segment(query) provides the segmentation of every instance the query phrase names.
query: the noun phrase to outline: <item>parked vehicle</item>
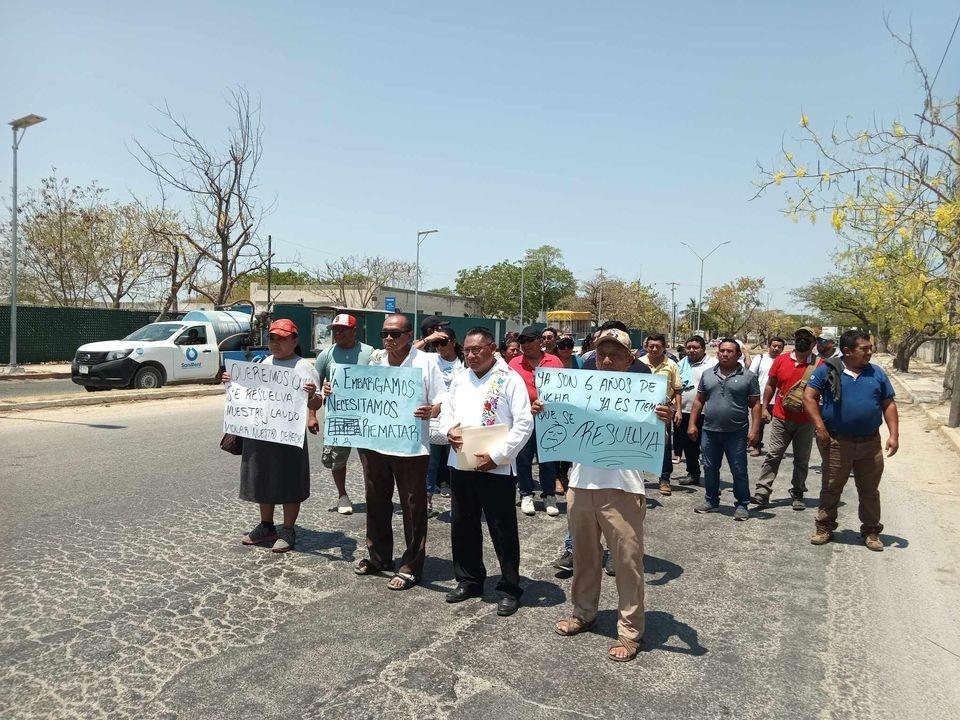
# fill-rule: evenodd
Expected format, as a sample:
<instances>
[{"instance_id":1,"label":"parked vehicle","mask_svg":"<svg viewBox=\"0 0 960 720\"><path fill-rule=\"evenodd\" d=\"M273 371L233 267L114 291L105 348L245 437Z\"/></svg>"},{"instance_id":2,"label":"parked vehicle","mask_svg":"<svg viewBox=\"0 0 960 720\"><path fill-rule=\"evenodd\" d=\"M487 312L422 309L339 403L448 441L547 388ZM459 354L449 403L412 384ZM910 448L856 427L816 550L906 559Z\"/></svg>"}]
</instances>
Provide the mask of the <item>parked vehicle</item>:
<instances>
[{"instance_id":1,"label":"parked vehicle","mask_svg":"<svg viewBox=\"0 0 960 720\"><path fill-rule=\"evenodd\" d=\"M181 319L153 323L143 327L121 340L111 340L86 344L78 348L72 363L72 381L90 390L130 387L140 389L158 388L164 385L180 383L217 382L225 357L255 361L264 357L267 351L258 342L253 313L228 310L187 312Z\"/></svg>"}]
</instances>

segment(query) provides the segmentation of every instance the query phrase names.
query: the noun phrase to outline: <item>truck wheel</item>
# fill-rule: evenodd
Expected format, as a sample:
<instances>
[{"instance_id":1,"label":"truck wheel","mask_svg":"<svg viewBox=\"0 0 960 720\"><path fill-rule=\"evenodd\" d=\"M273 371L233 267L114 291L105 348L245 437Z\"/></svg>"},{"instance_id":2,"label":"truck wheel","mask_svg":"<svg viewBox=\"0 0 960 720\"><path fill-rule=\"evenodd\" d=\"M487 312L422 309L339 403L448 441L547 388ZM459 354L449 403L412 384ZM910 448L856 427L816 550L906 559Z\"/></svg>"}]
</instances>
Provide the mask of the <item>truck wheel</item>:
<instances>
[{"instance_id":1,"label":"truck wheel","mask_svg":"<svg viewBox=\"0 0 960 720\"><path fill-rule=\"evenodd\" d=\"M162 386L162 376L159 370L153 367L148 366L142 368L135 374L132 386L136 389L154 389Z\"/></svg>"}]
</instances>

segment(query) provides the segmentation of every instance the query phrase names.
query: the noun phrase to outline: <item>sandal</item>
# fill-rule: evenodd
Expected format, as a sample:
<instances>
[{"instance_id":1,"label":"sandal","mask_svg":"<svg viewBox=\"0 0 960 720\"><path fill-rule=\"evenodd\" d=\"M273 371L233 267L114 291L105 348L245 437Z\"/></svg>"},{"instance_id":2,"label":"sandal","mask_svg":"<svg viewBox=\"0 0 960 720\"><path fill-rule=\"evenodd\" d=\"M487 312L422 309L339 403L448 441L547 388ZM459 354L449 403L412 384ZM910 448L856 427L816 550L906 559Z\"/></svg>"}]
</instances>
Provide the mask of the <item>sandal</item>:
<instances>
[{"instance_id":1,"label":"sandal","mask_svg":"<svg viewBox=\"0 0 960 720\"><path fill-rule=\"evenodd\" d=\"M579 618L575 617L569 617L556 621L554 629L557 634L563 636L572 636L586 631L593 627L595 621L586 622ZM561 631L560 623L566 623L566 629Z\"/></svg>"},{"instance_id":2,"label":"sandal","mask_svg":"<svg viewBox=\"0 0 960 720\"><path fill-rule=\"evenodd\" d=\"M361 575L359 576L379 574L384 572L384 568L379 566L368 559L362 559L358 564L354 571L356 575Z\"/></svg>"},{"instance_id":3,"label":"sandal","mask_svg":"<svg viewBox=\"0 0 960 720\"><path fill-rule=\"evenodd\" d=\"M402 591L410 588L417 584L417 578L411 574L400 572L396 572L388 583L388 589L396 591ZM398 578L402 583L398 585L389 584Z\"/></svg>"},{"instance_id":4,"label":"sandal","mask_svg":"<svg viewBox=\"0 0 960 720\"><path fill-rule=\"evenodd\" d=\"M610 651L622 647L627 650L627 656L622 658L615 656L609 652L607 656L611 661L620 662L628 662L634 660L639 650L639 642L630 640L621 636L615 644L610 647Z\"/></svg>"}]
</instances>

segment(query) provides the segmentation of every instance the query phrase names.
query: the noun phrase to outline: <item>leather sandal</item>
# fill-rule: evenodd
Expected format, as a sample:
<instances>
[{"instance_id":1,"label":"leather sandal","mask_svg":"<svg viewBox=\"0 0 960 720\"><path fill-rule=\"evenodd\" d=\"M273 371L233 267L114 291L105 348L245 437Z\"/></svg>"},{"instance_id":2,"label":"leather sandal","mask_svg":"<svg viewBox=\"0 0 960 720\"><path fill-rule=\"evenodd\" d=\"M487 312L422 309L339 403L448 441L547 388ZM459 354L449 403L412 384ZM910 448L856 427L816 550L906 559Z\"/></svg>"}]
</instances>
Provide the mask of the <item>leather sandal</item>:
<instances>
[{"instance_id":1,"label":"leather sandal","mask_svg":"<svg viewBox=\"0 0 960 720\"><path fill-rule=\"evenodd\" d=\"M385 569L379 566L368 559L362 559L356 567L354 571L356 575L371 575L383 573Z\"/></svg>"},{"instance_id":2,"label":"leather sandal","mask_svg":"<svg viewBox=\"0 0 960 720\"><path fill-rule=\"evenodd\" d=\"M388 583L388 589L396 591L401 591L406 590L416 585L417 579L414 575L401 572L396 572ZM390 584L393 580L399 578L402 582L398 585L394 585Z\"/></svg>"},{"instance_id":3,"label":"leather sandal","mask_svg":"<svg viewBox=\"0 0 960 720\"><path fill-rule=\"evenodd\" d=\"M615 656L608 651L607 657L612 661L619 662L628 662L634 660L639 650L639 643L620 636L615 644L610 647L610 651L623 646L627 651L627 656L622 658Z\"/></svg>"},{"instance_id":4,"label":"leather sandal","mask_svg":"<svg viewBox=\"0 0 960 720\"><path fill-rule=\"evenodd\" d=\"M555 624L555 631L558 635L565 636L572 636L589 630L594 624L595 620L588 623L577 617L568 617L557 621ZM560 630L559 623L566 623L566 630Z\"/></svg>"}]
</instances>

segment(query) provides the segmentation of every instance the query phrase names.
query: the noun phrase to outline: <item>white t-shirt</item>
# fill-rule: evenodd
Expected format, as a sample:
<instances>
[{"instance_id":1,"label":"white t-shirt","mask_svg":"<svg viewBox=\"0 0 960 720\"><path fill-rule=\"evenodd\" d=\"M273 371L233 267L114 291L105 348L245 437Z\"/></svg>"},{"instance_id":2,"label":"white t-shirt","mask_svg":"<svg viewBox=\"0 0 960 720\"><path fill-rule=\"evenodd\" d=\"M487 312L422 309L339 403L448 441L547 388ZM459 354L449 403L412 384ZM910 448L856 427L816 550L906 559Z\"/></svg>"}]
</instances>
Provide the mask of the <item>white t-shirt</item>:
<instances>
[{"instance_id":1,"label":"white t-shirt","mask_svg":"<svg viewBox=\"0 0 960 720\"><path fill-rule=\"evenodd\" d=\"M424 393L421 403L434 405L442 401L446 393L446 387L434 354L423 352L411 347L407 356L399 367L416 367L422 371ZM429 455L429 420L423 419L421 423L421 444L420 451L412 455L408 453L377 451L384 455L405 457ZM390 366L388 353L384 352L377 363L371 358L371 365Z\"/></svg>"},{"instance_id":2,"label":"white t-shirt","mask_svg":"<svg viewBox=\"0 0 960 720\"><path fill-rule=\"evenodd\" d=\"M464 367L463 363L457 356L450 362L438 354L436 356L437 364L443 377L446 389L449 389L450 385L455 373Z\"/></svg>"},{"instance_id":3,"label":"white t-shirt","mask_svg":"<svg viewBox=\"0 0 960 720\"><path fill-rule=\"evenodd\" d=\"M771 358L768 352L754 357L749 368L753 373L757 375L762 399L769 377L769 372L776 358ZM776 396L775 392L772 397ZM771 403L774 401L771 398Z\"/></svg>"},{"instance_id":4,"label":"white t-shirt","mask_svg":"<svg viewBox=\"0 0 960 720\"><path fill-rule=\"evenodd\" d=\"M575 462L569 474L569 487L577 489L618 489L629 493L645 495L642 471L633 469L625 469L617 470L599 467L583 465Z\"/></svg>"}]
</instances>

